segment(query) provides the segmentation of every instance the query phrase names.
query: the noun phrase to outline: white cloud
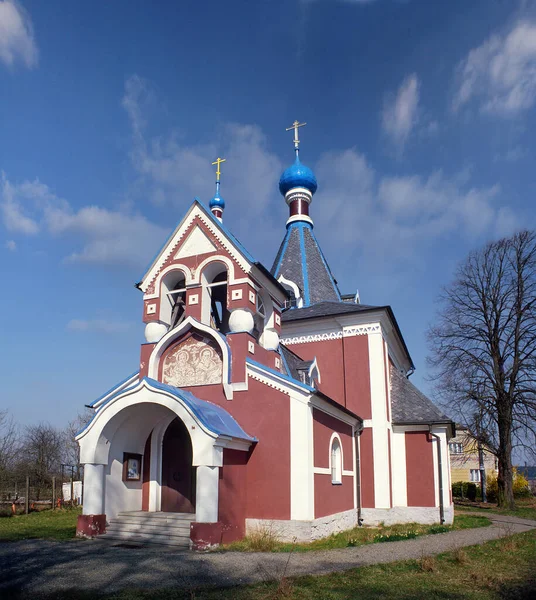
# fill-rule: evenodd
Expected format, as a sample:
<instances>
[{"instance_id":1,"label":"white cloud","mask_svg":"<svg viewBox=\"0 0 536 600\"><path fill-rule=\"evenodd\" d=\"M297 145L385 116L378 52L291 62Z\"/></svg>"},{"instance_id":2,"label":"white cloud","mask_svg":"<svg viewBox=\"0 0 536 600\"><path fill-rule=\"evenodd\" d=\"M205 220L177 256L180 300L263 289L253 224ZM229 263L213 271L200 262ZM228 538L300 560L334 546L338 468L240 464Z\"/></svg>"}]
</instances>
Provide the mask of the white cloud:
<instances>
[{"instance_id":1,"label":"white cloud","mask_svg":"<svg viewBox=\"0 0 536 600\"><path fill-rule=\"evenodd\" d=\"M145 264L169 233L169 230L152 223L142 215L130 212L115 211L96 206L86 206L76 210L65 200L61 199L46 185L36 180L13 185L2 172L2 186L0 190L0 209L5 227L10 231L32 236L40 232L45 232L54 236L63 235L76 237L76 241L81 247L65 259L71 262L80 262L111 265L119 264L139 267Z\"/></svg>"},{"instance_id":2,"label":"white cloud","mask_svg":"<svg viewBox=\"0 0 536 600\"><path fill-rule=\"evenodd\" d=\"M337 232L335 239L327 241L339 252L344 248L370 254L377 258L387 258L392 266L414 256L428 246L437 245L439 240L453 236L471 241L512 232L519 223L509 207L501 206L499 186L471 187L465 176L448 178L439 170L426 177L415 175L391 177L378 175L362 154L353 149L343 151L326 153L321 157L316 169L317 175L322 184L315 198L313 219L321 220L323 229Z\"/></svg>"},{"instance_id":3,"label":"white cloud","mask_svg":"<svg viewBox=\"0 0 536 600\"><path fill-rule=\"evenodd\" d=\"M214 168L211 164L219 155L227 159L222 168L221 194L226 202L224 219L233 220L235 233L240 236L241 231L249 232L252 219L256 219L264 225L255 240L258 249L262 249L263 243L282 228L274 208L274 202L284 203L277 189L277 182L284 166L276 154L269 150L267 139L260 127L254 124L226 123L212 137L225 141L219 144L212 142L185 145L180 131L171 131L162 136L151 135L148 113L157 100L150 84L136 75L127 80L122 104L130 120L132 132L131 161L140 178L139 185L139 195L159 204L167 203L185 209L196 196L206 205L214 194ZM289 165L292 160L292 149L289 142Z\"/></svg>"},{"instance_id":4,"label":"white cloud","mask_svg":"<svg viewBox=\"0 0 536 600\"><path fill-rule=\"evenodd\" d=\"M36 67L38 60L38 52L34 36L33 26L30 18L27 12L19 3L12 0L0 1L0 60L10 67L18 60L22 61L28 68Z\"/></svg>"},{"instance_id":5,"label":"white cloud","mask_svg":"<svg viewBox=\"0 0 536 600\"><path fill-rule=\"evenodd\" d=\"M123 322L104 319L92 319L88 320L80 319L72 319L67 324L67 329L76 332L95 332L109 334L117 334L125 332L131 328L131 324Z\"/></svg>"},{"instance_id":6,"label":"white cloud","mask_svg":"<svg viewBox=\"0 0 536 600\"><path fill-rule=\"evenodd\" d=\"M12 252L16 251L17 247L16 242L13 240L7 240L5 244L5 246L8 250Z\"/></svg>"},{"instance_id":7,"label":"white cloud","mask_svg":"<svg viewBox=\"0 0 536 600\"><path fill-rule=\"evenodd\" d=\"M536 101L536 23L526 20L520 20L503 35L494 34L480 46L471 50L466 58L459 64L457 88L453 101L453 109L457 110L472 100L477 100L481 111L507 117L516 115L525 110L532 108Z\"/></svg>"},{"instance_id":8,"label":"white cloud","mask_svg":"<svg viewBox=\"0 0 536 600\"><path fill-rule=\"evenodd\" d=\"M420 81L415 73L405 78L398 90L397 95L392 95L386 99L382 113L382 125L384 133L388 135L397 146L399 150L402 149L413 129L417 123L419 116Z\"/></svg>"}]
</instances>

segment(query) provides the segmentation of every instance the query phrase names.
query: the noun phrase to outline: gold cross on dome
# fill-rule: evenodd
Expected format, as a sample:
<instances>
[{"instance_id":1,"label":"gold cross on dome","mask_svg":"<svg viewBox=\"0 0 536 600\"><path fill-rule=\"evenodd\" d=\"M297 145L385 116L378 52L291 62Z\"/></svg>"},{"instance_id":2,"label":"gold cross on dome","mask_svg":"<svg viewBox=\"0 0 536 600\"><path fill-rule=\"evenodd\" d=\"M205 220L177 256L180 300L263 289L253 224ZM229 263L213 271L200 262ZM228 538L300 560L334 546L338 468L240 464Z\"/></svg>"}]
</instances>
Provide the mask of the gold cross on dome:
<instances>
[{"instance_id":1,"label":"gold cross on dome","mask_svg":"<svg viewBox=\"0 0 536 600\"><path fill-rule=\"evenodd\" d=\"M216 181L219 182L220 180L221 171L220 168L221 163L226 162L226 159L221 159L223 158L218 157L216 161L211 164L213 165L217 165L216 175L217 177Z\"/></svg>"},{"instance_id":2,"label":"gold cross on dome","mask_svg":"<svg viewBox=\"0 0 536 600\"><path fill-rule=\"evenodd\" d=\"M300 124L298 120L295 120L291 127L286 128L286 131L290 131L290 130L294 129L294 143L296 150L299 146L300 142L298 138L298 128L306 125L306 123L301 123Z\"/></svg>"}]
</instances>

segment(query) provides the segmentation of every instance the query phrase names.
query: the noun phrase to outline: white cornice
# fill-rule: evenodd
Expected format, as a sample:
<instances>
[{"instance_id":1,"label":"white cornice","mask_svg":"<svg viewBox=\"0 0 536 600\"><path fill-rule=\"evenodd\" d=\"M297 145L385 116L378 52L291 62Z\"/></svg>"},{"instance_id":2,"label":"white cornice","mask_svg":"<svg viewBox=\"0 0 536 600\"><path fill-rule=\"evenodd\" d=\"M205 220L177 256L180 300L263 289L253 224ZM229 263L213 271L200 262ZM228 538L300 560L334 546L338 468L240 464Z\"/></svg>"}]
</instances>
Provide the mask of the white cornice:
<instances>
[{"instance_id":1,"label":"white cornice","mask_svg":"<svg viewBox=\"0 0 536 600\"><path fill-rule=\"evenodd\" d=\"M381 334L386 341L390 356L397 368L407 371L411 368L411 364L397 331L386 310L376 310L372 311L361 312L308 319L300 321L283 322L283 327L281 337L281 342L286 345L291 345L332 340L361 335L372 335Z\"/></svg>"}]
</instances>

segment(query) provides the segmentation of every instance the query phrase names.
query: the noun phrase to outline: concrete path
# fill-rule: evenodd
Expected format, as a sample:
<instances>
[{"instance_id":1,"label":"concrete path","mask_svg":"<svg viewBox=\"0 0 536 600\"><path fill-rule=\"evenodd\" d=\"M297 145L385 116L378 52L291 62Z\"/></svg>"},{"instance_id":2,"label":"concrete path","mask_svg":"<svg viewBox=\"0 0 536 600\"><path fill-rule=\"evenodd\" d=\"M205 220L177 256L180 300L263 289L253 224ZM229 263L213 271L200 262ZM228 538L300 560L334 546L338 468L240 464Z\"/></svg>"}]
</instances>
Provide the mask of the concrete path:
<instances>
[{"instance_id":1,"label":"concrete path","mask_svg":"<svg viewBox=\"0 0 536 600\"><path fill-rule=\"evenodd\" d=\"M101 540L60 542L30 540L0 544L0 599L54 597L57 593L79 590L107 593L118 591L126 587L147 588L173 587L188 590L209 586L224 587L277 579L284 573L290 555L283 553L244 553L230 552L199 554L182 550L163 548L130 548L115 546ZM434 555L536 528L536 521L484 513L493 522L491 527L463 530L420 537L412 540L369 545L353 548L292 554L286 572L287 576L311 574L319 575L363 566L409 559L418 559L425 555Z\"/></svg>"}]
</instances>

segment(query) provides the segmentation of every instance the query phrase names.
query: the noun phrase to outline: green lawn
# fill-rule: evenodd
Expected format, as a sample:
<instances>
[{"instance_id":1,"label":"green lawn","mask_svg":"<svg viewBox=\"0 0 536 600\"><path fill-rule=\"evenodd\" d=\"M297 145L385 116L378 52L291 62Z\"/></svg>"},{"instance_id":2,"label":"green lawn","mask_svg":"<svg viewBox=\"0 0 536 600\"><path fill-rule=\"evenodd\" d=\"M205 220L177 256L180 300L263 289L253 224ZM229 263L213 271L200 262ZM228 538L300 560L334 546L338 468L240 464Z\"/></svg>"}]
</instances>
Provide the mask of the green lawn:
<instances>
[{"instance_id":1,"label":"green lawn","mask_svg":"<svg viewBox=\"0 0 536 600\"><path fill-rule=\"evenodd\" d=\"M379 542L395 541L414 538L423 535L430 534L443 533L454 530L488 526L492 523L485 517L475 516L469 515L457 515L452 526L430 525L421 525L416 523L404 524L374 528L370 527L362 527L343 532L309 543L282 543L277 541L275 532L265 529L256 534L239 541L224 546L222 550L242 551L249 552L261 551L280 552L325 550L350 547Z\"/></svg>"},{"instance_id":2,"label":"green lawn","mask_svg":"<svg viewBox=\"0 0 536 600\"><path fill-rule=\"evenodd\" d=\"M40 512L33 512L28 515L22 515L0 518L0 541L13 541L37 538L45 539L66 540L75 538L77 516L81 513L81 509L77 508L70 509L51 510L47 510Z\"/></svg>"},{"instance_id":3,"label":"green lawn","mask_svg":"<svg viewBox=\"0 0 536 600\"><path fill-rule=\"evenodd\" d=\"M447 553L434 558L427 557L417 560L361 568L325 576L308 576L288 579L283 577L277 582L223 589L181 591L170 589L147 591L127 589L119 593L102 596L91 592L70 591L64 594L56 593L40 600L263 600L381 600L528 600L536 597L536 530L480 545ZM12 599L23 597L14 595Z\"/></svg>"},{"instance_id":4,"label":"green lawn","mask_svg":"<svg viewBox=\"0 0 536 600\"><path fill-rule=\"evenodd\" d=\"M455 509L458 511L470 511L491 512L493 513L507 515L536 520L536 497L532 497L530 498L521 498L516 500L516 506L515 510L506 510L500 509L494 504L475 504L475 506L455 505Z\"/></svg>"}]
</instances>

